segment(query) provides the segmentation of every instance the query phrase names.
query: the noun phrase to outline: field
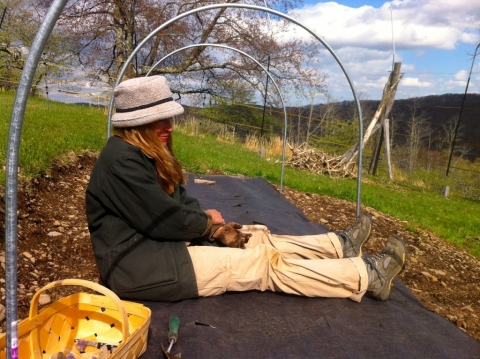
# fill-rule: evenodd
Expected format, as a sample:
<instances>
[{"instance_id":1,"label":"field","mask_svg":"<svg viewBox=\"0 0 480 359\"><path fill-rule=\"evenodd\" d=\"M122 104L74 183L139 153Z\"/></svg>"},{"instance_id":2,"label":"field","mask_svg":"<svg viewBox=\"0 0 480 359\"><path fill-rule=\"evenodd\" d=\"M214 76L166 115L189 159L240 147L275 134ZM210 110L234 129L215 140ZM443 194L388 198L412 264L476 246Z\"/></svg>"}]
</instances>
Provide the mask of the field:
<instances>
[{"instance_id":1,"label":"field","mask_svg":"<svg viewBox=\"0 0 480 359\"><path fill-rule=\"evenodd\" d=\"M95 157L106 141L106 118L104 109L49 103L35 99L29 103L25 119L19 162L21 182L18 213L19 279L19 318L25 317L29 301L36 289L55 279L73 277L94 280L98 279L84 214L84 192ZM377 183L370 178L362 187L362 209L374 215L374 232L366 249L367 253L375 253L386 236L393 233L400 235L407 241L410 253L409 265L402 275L404 282L426 307L451 321L480 341L480 326L477 314L480 310L480 278L479 243L480 213L478 202L453 196L446 199L435 193L384 181ZM177 131L175 138L175 151L187 171L199 173L241 174L249 176L261 176L276 186L280 183L280 166L275 161L261 158L253 151L244 148L241 144L221 142L207 134L193 136ZM357 183L353 180L335 180L285 168L285 195L313 221L319 222L333 230L347 228L354 220L354 203ZM2 149L6 152L9 114L2 113ZM13 102L12 94L0 94L0 102L4 108ZM2 283L2 303L6 299Z\"/></svg>"}]
</instances>

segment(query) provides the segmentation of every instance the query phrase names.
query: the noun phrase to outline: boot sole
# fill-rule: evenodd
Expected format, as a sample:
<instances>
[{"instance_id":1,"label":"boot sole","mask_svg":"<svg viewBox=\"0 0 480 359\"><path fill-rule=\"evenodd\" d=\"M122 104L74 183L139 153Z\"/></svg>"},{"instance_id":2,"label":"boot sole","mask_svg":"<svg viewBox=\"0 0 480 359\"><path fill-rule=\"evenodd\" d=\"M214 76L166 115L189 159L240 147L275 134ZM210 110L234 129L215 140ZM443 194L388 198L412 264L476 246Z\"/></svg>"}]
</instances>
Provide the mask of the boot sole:
<instances>
[{"instance_id":1,"label":"boot sole","mask_svg":"<svg viewBox=\"0 0 480 359\"><path fill-rule=\"evenodd\" d=\"M400 271L397 275L402 273L405 269L407 261L408 255L408 249L406 243L402 238L395 235L392 235L390 236L395 238L400 242L401 242L404 248L404 258L402 258L404 262L404 263Z\"/></svg>"},{"instance_id":2,"label":"boot sole","mask_svg":"<svg viewBox=\"0 0 480 359\"><path fill-rule=\"evenodd\" d=\"M372 227L372 221L373 223L372 216L368 213L363 213L369 218L370 224L369 229L364 241L361 244L359 248L359 256L357 257L363 257L362 247L367 241L368 240L371 233Z\"/></svg>"},{"instance_id":3,"label":"boot sole","mask_svg":"<svg viewBox=\"0 0 480 359\"><path fill-rule=\"evenodd\" d=\"M388 286L381 291L377 298L380 300L384 301L388 299L393 285L392 283L394 278L403 272L404 268L405 270L407 255L407 248L406 244L403 239L397 236L393 235L390 237L392 237L399 241L402 245L404 249L404 253L402 254L402 258L403 264L399 271L393 275L392 276L388 282Z\"/></svg>"}]
</instances>

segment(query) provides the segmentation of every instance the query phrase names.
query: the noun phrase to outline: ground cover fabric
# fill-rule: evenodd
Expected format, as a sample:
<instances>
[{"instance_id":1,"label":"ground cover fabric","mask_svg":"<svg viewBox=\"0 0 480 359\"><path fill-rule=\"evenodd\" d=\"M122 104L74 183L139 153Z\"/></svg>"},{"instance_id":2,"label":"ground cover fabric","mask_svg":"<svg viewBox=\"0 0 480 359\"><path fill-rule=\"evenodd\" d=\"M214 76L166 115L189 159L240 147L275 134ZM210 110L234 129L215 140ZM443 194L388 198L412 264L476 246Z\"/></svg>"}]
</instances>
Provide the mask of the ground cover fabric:
<instances>
[{"instance_id":1,"label":"ground cover fabric","mask_svg":"<svg viewBox=\"0 0 480 359\"><path fill-rule=\"evenodd\" d=\"M397 277L389 301L380 302L364 297L360 304L346 299L308 298L269 292L255 292L227 293L220 296L181 301L176 303L142 302L152 310L148 347L141 359L157 359L163 357L161 345L168 346L168 322L171 315L178 315L181 322L178 341L170 351L174 354L181 353L183 359L230 358L401 358L456 358L480 358L480 343L440 316L427 310L411 293ZM318 224L309 222L302 212L281 195L274 187L261 178L249 178L229 176L205 176L189 175L186 187L189 194L199 199L202 209L214 208L220 211L227 222L234 221L244 224L258 222L267 225L272 233L301 235L327 232L326 228ZM215 181L214 185L193 183L195 178Z\"/></svg>"}]
</instances>

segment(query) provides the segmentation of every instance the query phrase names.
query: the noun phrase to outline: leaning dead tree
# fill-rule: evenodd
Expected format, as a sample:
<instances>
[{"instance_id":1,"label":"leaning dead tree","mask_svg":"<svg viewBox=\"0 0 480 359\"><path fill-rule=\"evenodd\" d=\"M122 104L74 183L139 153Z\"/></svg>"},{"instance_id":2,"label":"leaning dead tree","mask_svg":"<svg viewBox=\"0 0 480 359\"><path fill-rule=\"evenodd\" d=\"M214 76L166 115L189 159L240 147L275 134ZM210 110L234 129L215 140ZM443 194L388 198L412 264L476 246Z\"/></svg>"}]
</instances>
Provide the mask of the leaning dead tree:
<instances>
[{"instance_id":1,"label":"leaning dead tree","mask_svg":"<svg viewBox=\"0 0 480 359\"><path fill-rule=\"evenodd\" d=\"M372 135L378 130L383 127L384 121L386 117L390 112L393 105L397 87L403 76L400 72L401 63L394 63L394 69L390 74L388 81L384 88L382 98L377 110L364 134L362 144L364 147ZM347 151L342 157L341 164L347 166L357 157L359 150L359 143L357 142L354 146Z\"/></svg>"},{"instance_id":2,"label":"leaning dead tree","mask_svg":"<svg viewBox=\"0 0 480 359\"><path fill-rule=\"evenodd\" d=\"M294 149L289 145L293 155L286 161L286 165L288 165L299 170L307 170L313 173L320 174L325 174L337 178L355 178L357 175L355 158L358 156L359 148L358 142L343 155L335 157L310 147L305 143ZM403 76L400 72L401 63L394 63L394 69L390 75L387 83L384 88L383 95L377 110L365 132L362 144L364 146L375 132L382 128L381 135L385 134L386 151L390 177L392 178L390 163L389 133L388 126L389 122L387 117L392 108L398 84ZM378 150L382 140L380 137L377 141L377 148L376 152L378 161Z\"/></svg>"},{"instance_id":3,"label":"leaning dead tree","mask_svg":"<svg viewBox=\"0 0 480 359\"><path fill-rule=\"evenodd\" d=\"M358 156L359 146L358 141L354 146L347 151L344 155L335 157L310 147L305 143L295 148L289 145L292 155L284 164L299 170L307 170L313 173L320 174L326 174L331 177L340 178L355 178L357 175L355 158ZM375 132L381 129L381 135L385 137L386 150L388 167L390 178L392 178L390 163L390 154L388 122L387 116L391 111L397 90L398 85L403 76L400 73L401 62L396 62L383 91L382 99L363 137L362 146L364 146ZM380 138L377 142L377 150L375 151L378 159L378 150L382 141Z\"/></svg>"}]
</instances>

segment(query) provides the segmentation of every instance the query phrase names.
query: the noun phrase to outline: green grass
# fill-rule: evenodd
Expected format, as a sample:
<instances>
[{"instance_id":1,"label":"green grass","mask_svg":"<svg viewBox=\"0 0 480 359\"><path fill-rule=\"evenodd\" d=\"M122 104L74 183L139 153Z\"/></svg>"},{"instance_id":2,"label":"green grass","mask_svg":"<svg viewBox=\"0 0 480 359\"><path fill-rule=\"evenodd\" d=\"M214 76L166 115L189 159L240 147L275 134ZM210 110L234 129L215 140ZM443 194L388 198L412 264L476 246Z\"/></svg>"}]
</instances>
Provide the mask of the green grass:
<instances>
[{"instance_id":1,"label":"green grass","mask_svg":"<svg viewBox=\"0 0 480 359\"><path fill-rule=\"evenodd\" d=\"M90 150L99 151L106 141L106 117L103 109L65 104L34 98L30 98L27 103L27 107L23 121L19 157L20 176L28 178L36 176L46 169L49 168L54 158L73 152L78 154L84 151ZM12 109L14 101L14 93L0 92L0 108L2 108L0 115L0 165L2 169L0 173L0 183L5 183L5 172L2 168L5 166L7 145Z\"/></svg>"},{"instance_id":2,"label":"green grass","mask_svg":"<svg viewBox=\"0 0 480 359\"><path fill-rule=\"evenodd\" d=\"M480 258L480 242L477 238L480 234L480 202L452 196L448 200L434 192L402 186L364 183L362 187L361 204L409 222L413 231L423 228L429 230L448 241L466 249L472 254ZM281 169L280 165L259 158L257 154L246 150L236 145L222 143L206 136L200 138L187 136L176 132L175 143L175 152L185 169L197 173L205 173L209 170L219 170L229 174L239 174L249 176L260 176L272 183L279 184ZM355 202L357 193L356 180L336 180L306 172L300 172L285 166L284 185L301 191L326 195Z\"/></svg>"},{"instance_id":3,"label":"green grass","mask_svg":"<svg viewBox=\"0 0 480 359\"><path fill-rule=\"evenodd\" d=\"M452 194L448 200L437 193L383 180L375 184L367 183L362 185L362 205L372 207L379 211L409 222L409 229L415 232L421 229L426 229L454 244L464 248L473 255L480 258L480 209L480 202L460 198ZM23 128L21 149L19 159L22 175L27 177L37 175L48 168L54 158L68 153L72 151L78 154L88 150L100 151L106 140L106 115L103 109L61 104L50 102L48 111L46 101L37 99L29 100ZM241 145L220 142L211 136L188 136L177 131L175 135L175 153L187 171L198 173L206 173L210 170L215 170L230 174L239 174L249 176L261 176L271 183L280 184L281 165L261 158L255 153L244 149ZM356 180L336 180L306 172L300 172L285 166L284 177L284 185L301 191L321 194L354 202L356 198ZM1 112L0 119L2 125L0 135L3 166L5 161L5 152L13 95L0 92L0 105L10 110ZM4 170L0 182L4 184ZM377 177L368 177L375 182Z\"/></svg>"}]
</instances>

